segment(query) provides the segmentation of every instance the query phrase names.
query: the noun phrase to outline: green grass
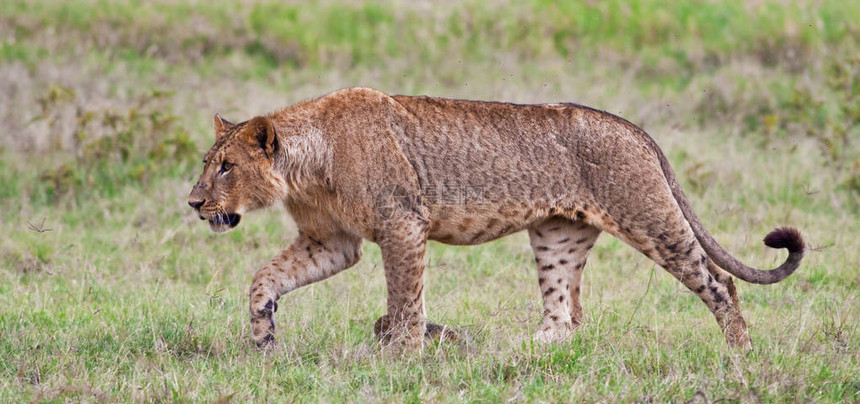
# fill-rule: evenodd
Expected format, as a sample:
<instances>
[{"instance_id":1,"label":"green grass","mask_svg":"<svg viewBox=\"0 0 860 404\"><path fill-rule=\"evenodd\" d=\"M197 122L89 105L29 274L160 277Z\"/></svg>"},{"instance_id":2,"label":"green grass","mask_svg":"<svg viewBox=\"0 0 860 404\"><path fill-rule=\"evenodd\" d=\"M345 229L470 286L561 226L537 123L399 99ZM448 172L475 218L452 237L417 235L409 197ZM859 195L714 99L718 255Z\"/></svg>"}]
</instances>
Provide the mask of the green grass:
<instances>
[{"instance_id":1,"label":"green grass","mask_svg":"<svg viewBox=\"0 0 860 404\"><path fill-rule=\"evenodd\" d=\"M375 67L383 60L407 58L429 64L454 55L464 62L479 63L494 59L500 50L524 58L559 57L587 65L600 57L629 64L643 61L650 79L684 85L696 74L716 68L732 58L748 54L766 64L794 68L810 61L821 47L855 43L860 35L849 16L860 14L860 4L831 1L816 4L765 2L753 5L738 0L718 2L684 2L668 5L661 1L643 0L631 3L616 0L594 3L516 2L496 6L473 2L463 6L439 5L429 12L423 8L394 4L315 2L307 4L215 1L202 8L180 2L90 1L51 2L10 0L0 5L0 18L15 37L15 44L4 44L3 58L38 63L37 55L58 49L87 53L95 43L121 58L145 59L152 56L185 61L216 60L236 53L255 61L246 71L265 75L284 66L315 68Z\"/></svg>"},{"instance_id":2,"label":"green grass","mask_svg":"<svg viewBox=\"0 0 860 404\"><path fill-rule=\"evenodd\" d=\"M860 33L850 17L860 14L855 2L690 2L671 5L651 0L581 3L505 2L429 5L314 2L310 4L218 1L191 6L177 1L11 1L0 3L0 213L0 401L294 401L305 402L374 401L583 402L729 400L776 402L851 402L860 400L860 300L860 252L855 241L860 225L860 59ZM760 238L776 225L797 225L813 249L796 275L775 286L737 285L755 347L747 356L730 350L708 309L669 275L629 247L605 234L596 245L584 276L585 323L570 342L545 347L530 341L540 322L540 297L526 235L519 234L477 247L429 246L426 301L430 320L455 326L471 338L465 346L431 345L421 353L400 359L383 354L370 329L386 305L379 248L366 242L364 259L354 269L283 297L276 317L278 349L260 353L249 345L246 292L253 274L297 235L293 223L279 207L248 215L236 231L217 237L190 212L184 201L212 139L212 113L237 121L352 84L370 86L387 92L526 102L574 101L615 112L644 127L666 151L699 216L722 244L744 262L760 267L776 266L784 257L760 245Z\"/></svg>"}]
</instances>

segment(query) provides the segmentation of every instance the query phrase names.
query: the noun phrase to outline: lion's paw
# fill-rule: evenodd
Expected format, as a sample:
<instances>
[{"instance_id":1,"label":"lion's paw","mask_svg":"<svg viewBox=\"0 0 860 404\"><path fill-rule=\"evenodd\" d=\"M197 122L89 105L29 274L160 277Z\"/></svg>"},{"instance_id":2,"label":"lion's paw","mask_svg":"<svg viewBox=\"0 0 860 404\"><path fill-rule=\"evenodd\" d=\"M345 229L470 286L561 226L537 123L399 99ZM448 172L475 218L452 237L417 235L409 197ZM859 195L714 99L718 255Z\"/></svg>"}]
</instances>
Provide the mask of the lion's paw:
<instances>
[{"instance_id":1,"label":"lion's paw","mask_svg":"<svg viewBox=\"0 0 860 404\"><path fill-rule=\"evenodd\" d=\"M552 328L543 328L535 333L533 340L543 344L551 344L565 341L571 338L573 334L572 327L556 327Z\"/></svg>"},{"instance_id":2,"label":"lion's paw","mask_svg":"<svg viewBox=\"0 0 860 404\"><path fill-rule=\"evenodd\" d=\"M265 348L274 345L274 332L275 328L273 319L273 315L278 309L277 303L272 300L268 300L261 308L254 309L252 305L251 313L252 340L258 348Z\"/></svg>"}]
</instances>

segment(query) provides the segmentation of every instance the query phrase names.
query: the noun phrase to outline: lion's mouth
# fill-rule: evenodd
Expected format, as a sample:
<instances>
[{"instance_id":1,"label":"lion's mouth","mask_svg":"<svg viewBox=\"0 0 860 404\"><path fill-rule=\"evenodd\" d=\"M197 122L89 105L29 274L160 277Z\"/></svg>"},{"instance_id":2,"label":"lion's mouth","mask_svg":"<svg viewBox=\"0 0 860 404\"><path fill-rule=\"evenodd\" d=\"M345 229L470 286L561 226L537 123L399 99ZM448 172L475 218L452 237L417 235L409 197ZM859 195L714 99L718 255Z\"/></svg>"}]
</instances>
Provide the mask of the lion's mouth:
<instances>
[{"instance_id":1,"label":"lion's mouth","mask_svg":"<svg viewBox=\"0 0 860 404\"><path fill-rule=\"evenodd\" d=\"M233 213L228 214L220 213L210 219L209 221L213 228L216 227L222 227L226 226L230 228L236 227L239 223L241 219L241 215Z\"/></svg>"}]
</instances>

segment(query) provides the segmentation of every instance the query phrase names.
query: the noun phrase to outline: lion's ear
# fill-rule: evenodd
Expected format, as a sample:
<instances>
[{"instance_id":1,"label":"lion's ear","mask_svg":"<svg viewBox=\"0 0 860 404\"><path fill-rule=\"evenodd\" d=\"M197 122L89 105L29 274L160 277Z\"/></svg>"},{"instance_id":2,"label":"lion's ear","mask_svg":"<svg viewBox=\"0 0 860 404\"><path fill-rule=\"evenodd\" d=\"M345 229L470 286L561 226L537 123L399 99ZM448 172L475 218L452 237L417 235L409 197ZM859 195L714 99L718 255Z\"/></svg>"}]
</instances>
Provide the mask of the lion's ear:
<instances>
[{"instance_id":1,"label":"lion's ear","mask_svg":"<svg viewBox=\"0 0 860 404\"><path fill-rule=\"evenodd\" d=\"M271 121L265 117L255 117L248 122L248 129L246 133L248 140L262 148L267 158L272 159L278 147L278 143L275 129Z\"/></svg>"},{"instance_id":2,"label":"lion's ear","mask_svg":"<svg viewBox=\"0 0 860 404\"><path fill-rule=\"evenodd\" d=\"M217 112L214 117L214 128L216 137L216 141L224 132L235 126L235 124L224 119Z\"/></svg>"}]
</instances>

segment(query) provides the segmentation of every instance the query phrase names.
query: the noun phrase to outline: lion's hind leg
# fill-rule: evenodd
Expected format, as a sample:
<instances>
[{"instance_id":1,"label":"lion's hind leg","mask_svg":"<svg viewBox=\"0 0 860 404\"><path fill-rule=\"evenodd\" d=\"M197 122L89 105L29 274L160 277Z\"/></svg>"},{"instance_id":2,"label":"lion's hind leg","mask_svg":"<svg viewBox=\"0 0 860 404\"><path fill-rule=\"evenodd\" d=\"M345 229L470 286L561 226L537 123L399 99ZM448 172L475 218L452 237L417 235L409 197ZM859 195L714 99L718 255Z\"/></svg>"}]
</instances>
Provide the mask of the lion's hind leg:
<instances>
[{"instance_id":1,"label":"lion's hind leg","mask_svg":"<svg viewBox=\"0 0 860 404\"><path fill-rule=\"evenodd\" d=\"M745 322L738 308L736 294L726 286L733 285L730 278L726 281L717 280L708 269L709 259L696 240L692 239L687 242L693 247L682 251L677 248L673 249L668 246L660 253L663 260L662 266L702 300L712 312L721 328L729 345L746 349L751 348L751 342Z\"/></svg>"},{"instance_id":2,"label":"lion's hind leg","mask_svg":"<svg viewBox=\"0 0 860 404\"><path fill-rule=\"evenodd\" d=\"M719 282L723 284L727 289L730 296L734 304L739 308L739 300L736 287L735 287L732 275L727 272L718 266L711 260L709 258L707 266L709 273Z\"/></svg>"},{"instance_id":3,"label":"lion's hind leg","mask_svg":"<svg viewBox=\"0 0 860 404\"><path fill-rule=\"evenodd\" d=\"M538 278L543 300L544 315L542 326L535 336L538 341L546 342L564 340L582 323L583 315L580 299L582 273L589 253L601 231L583 222L576 222L566 218L554 217L529 228L530 243L534 253L538 271Z\"/></svg>"},{"instance_id":4,"label":"lion's hind leg","mask_svg":"<svg viewBox=\"0 0 860 404\"><path fill-rule=\"evenodd\" d=\"M694 235L691 228L679 209L670 210L662 217L654 215L634 226L628 224L627 231L619 231L619 236L664 268L703 301L714 315L724 334L729 345L746 349L751 348L751 342L746 325L738 306L737 295L731 276L712 263Z\"/></svg>"}]
</instances>

